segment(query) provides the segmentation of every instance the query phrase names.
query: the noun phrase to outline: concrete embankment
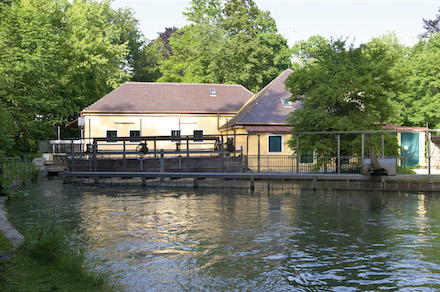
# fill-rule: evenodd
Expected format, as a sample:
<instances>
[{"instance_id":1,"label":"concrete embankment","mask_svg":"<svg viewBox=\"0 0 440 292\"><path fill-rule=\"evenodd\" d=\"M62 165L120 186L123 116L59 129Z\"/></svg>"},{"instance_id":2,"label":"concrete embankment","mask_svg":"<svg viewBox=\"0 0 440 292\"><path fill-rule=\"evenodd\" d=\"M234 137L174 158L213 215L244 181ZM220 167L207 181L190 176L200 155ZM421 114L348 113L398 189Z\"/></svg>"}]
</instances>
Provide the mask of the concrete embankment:
<instances>
[{"instance_id":1,"label":"concrete embankment","mask_svg":"<svg viewBox=\"0 0 440 292\"><path fill-rule=\"evenodd\" d=\"M8 220L4 205L6 198L5 196L0 196L0 231L4 233L6 237L10 239L13 245L14 249L16 248L23 242L24 238L12 225Z\"/></svg>"}]
</instances>

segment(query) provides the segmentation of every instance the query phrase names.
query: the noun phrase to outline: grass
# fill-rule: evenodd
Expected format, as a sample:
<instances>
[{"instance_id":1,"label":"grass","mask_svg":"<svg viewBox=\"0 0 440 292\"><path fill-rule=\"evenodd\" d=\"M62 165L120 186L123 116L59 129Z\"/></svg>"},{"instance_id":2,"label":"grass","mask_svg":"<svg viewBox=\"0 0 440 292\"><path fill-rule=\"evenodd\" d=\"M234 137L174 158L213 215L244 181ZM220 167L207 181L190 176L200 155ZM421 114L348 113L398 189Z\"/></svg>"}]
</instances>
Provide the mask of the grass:
<instances>
[{"instance_id":1,"label":"grass","mask_svg":"<svg viewBox=\"0 0 440 292\"><path fill-rule=\"evenodd\" d=\"M10 284L14 291L115 291L115 287L111 285L109 276L88 270L86 266L86 260L82 251L72 245L68 239L61 233L57 231L52 231L45 234L31 235L26 235L24 243L13 253L13 257L4 261L0 261L0 291L8 291ZM12 245L6 237L0 231L0 251L12 252Z\"/></svg>"},{"instance_id":2,"label":"grass","mask_svg":"<svg viewBox=\"0 0 440 292\"><path fill-rule=\"evenodd\" d=\"M11 253L13 250L13 246L11 241L1 232L0 233L0 254L3 253Z\"/></svg>"}]
</instances>

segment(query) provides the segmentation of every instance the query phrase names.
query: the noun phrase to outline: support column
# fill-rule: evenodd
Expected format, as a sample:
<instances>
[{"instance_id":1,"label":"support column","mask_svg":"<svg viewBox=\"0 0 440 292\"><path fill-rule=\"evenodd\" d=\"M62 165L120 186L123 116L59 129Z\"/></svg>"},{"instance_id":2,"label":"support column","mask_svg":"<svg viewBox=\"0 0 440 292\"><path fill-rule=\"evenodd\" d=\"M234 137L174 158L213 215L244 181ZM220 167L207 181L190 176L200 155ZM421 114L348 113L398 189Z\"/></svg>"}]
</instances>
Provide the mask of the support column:
<instances>
[{"instance_id":1,"label":"support column","mask_svg":"<svg viewBox=\"0 0 440 292\"><path fill-rule=\"evenodd\" d=\"M365 150L365 135L363 132L361 136L362 137L361 148L361 173L364 174L363 172L364 168L365 152L364 154Z\"/></svg>"},{"instance_id":2,"label":"support column","mask_svg":"<svg viewBox=\"0 0 440 292\"><path fill-rule=\"evenodd\" d=\"M297 133L296 142L296 174L299 174L300 156L299 141L299 136Z\"/></svg>"},{"instance_id":3,"label":"support column","mask_svg":"<svg viewBox=\"0 0 440 292\"><path fill-rule=\"evenodd\" d=\"M337 134L337 173L340 174L341 170L341 160L340 143L340 134Z\"/></svg>"},{"instance_id":4,"label":"support column","mask_svg":"<svg viewBox=\"0 0 440 292\"><path fill-rule=\"evenodd\" d=\"M431 172L431 132L428 132L428 170L429 182L431 182L431 176L430 178Z\"/></svg>"},{"instance_id":5,"label":"support column","mask_svg":"<svg viewBox=\"0 0 440 292\"><path fill-rule=\"evenodd\" d=\"M382 159L384 159L384 155L385 157L384 152L384 133L381 133L381 146L382 154L381 152Z\"/></svg>"},{"instance_id":6,"label":"support column","mask_svg":"<svg viewBox=\"0 0 440 292\"><path fill-rule=\"evenodd\" d=\"M258 154L257 158L258 164L258 173L260 173L260 136L258 133Z\"/></svg>"}]
</instances>

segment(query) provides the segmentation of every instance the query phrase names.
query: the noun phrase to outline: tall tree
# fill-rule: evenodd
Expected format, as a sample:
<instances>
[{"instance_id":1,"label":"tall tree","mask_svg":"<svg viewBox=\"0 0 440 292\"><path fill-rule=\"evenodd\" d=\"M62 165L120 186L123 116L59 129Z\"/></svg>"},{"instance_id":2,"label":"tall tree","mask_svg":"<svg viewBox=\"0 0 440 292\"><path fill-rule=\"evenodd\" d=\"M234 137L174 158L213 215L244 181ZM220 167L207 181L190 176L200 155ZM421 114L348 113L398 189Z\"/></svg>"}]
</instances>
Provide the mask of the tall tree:
<instances>
[{"instance_id":1,"label":"tall tree","mask_svg":"<svg viewBox=\"0 0 440 292\"><path fill-rule=\"evenodd\" d=\"M128 53L125 56L125 69L128 74L130 74L132 80L142 79L142 72L145 65L143 61L143 48L146 44L146 40L138 27L140 22L134 17L134 12L129 8L120 8L116 11L110 10L109 20L115 27L119 34L118 38L114 39L113 43L120 45L127 44Z\"/></svg>"},{"instance_id":2,"label":"tall tree","mask_svg":"<svg viewBox=\"0 0 440 292\"><path fill-rule=\"evenodd\" d=\"M257 91L267 84L283 70L290 66L290 57L291 53L287 45L286 39L277 33L276 24L269 12L259 10L252 0L227 0L223 6L221 1L211 0L194 0L185 15L192 23L183 28L184 35L175 35L169 40L173 51L173 56L162 63L161 70L163 74L160 81L189 82L235 83L241 84L252 90Z\"/></svg>"},{"instance_id":3,"label":"tall tree","mask_svg":"<svg viewBox=\"0 0 440 292\"><path fill-rule=\"evenodd\" d=\"M427 126L435 128L440 127L440 114L438 110L440 106L440 33L433 33L428 38L420 39L418 43L411 49L409 54L402 60L398 67L404 75L403 80L406 85L406 91L398 97L397 101L401 104L401 109L399 112L399 123L418 126Z\"/></svg>"},{"instance_id":4,"label":"tall tree","mask_svg":"<svg viewBox=\"0 0 440 292\"><path fill-rule=\"evenodd\" d=\"M1 10L0 36L1 34L0 51L0 98L15 122L16 130L17 148L23 151L29 149L36 150L38 146L38 139L47 137L52 125L57 119L55 113L63 108L63 101L60 97L62 88L66 85L67 81L63 73L65 62L62 57L59 29L62 25L63 21L59 2L40 0L16 1L8 7Z\"/></svg>"},{"instance_id":5,"label":"tall tree","mask_svg":"<svg viewBox=\"0 0 440 292\"><path fill-rule=\"evenodd\" d=\"M14 149L21 152L34 152L38 150L38 141L56 136L55 126L64 124L70 118L78 114L79 110L100 98L126 78L123 68L126 44L114 44L120 33L115 26L108 21L108 17L111 13L109 2L97 2L75 0L71 2L63 0L16 0L7 5L1 4L0 17L0 100L14 121L16 146Z\"/></svg>"},{"instance_id":6,"label":"tall tree","mask_svg":"<svg viewBox=\"0 0 440 292\"><path fill-rule=\"evenodd\" d=\"M292 93L292 101L301 101L302 107L291 113L286 121L293 126L295 132L346 131L353 131L378 129L378 124L389 120L393 115L393 108L390 95L399 88L390 69L396 60L387 56L387 49L378 42L372 42L357 48L347 46L345 41L340 39L333 39L317 47L310 56L315 60L305 64L303 69L293 72L285 83ZM336 137L317 135L306 135L301 139L302 143L301 148L306 151L314 151L322 155L335 155L336 147ZM342 150L351 153L358 150L352 148L354 144L347 140L342 144ZM291 148L296 148L296 140L290 140Z\"/></svg>"}]
</instances>

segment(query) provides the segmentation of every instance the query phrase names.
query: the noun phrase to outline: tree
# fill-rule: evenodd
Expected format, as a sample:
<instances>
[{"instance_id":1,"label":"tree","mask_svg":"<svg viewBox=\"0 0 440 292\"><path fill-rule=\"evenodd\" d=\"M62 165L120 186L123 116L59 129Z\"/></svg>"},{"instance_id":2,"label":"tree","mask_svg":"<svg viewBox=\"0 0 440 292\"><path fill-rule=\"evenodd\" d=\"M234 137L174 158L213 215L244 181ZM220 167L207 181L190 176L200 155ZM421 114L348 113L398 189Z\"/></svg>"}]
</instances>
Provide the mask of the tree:
<instances>
[{"instance_id":1,"label":"tree","mask_svg":"<svg viewBox=\"0 0 440 292\"><path fill-rule=\"evenodd\" d=\"M426 31L421 34L420 36L423 38L427 38L431 35L440 32L440 14L437 14L435 18L436 19L429 20L423 19L424 26L423 26Z\"/></svg>"},{"instance_id":2,"label":"tree","mask_svg":"<svg viewBox=\"0 0 440 292\"><path fill-rule=\"evenodd\" d=\"M426 39L422 39L411 49L410 54L398 65L404 74L404 81L406 85L406 92L400 96L398 100L402 105L402 109L400 112L399 121L406 124L418 126L426 126L427 124L431 127L440 127L440 114L438 110L440 103L440 34L436 33Z\"/></svg>"},{"instance_id":3,"label":"tree","mask_svg":"<svg viewBox=\"0 0 440 292\"><path fill-rule=\"evenodd\" d=\"M333 39L316 47L309 53L314 62L307 62L301 70L297 70L290 75L286 82L292 93L292 101L300 101L303 105L288 116L287 122L293 126L295 132L350 131L355 131L379 129L381 123L389 120L393 115L393 108L390 95L398 89L397 83L390 71L395 59L388 56L387 48L379 41L373 41L356 49L352 45L347 47L346 42L340 39ZM301 139L301 150L308 152L315 151L319 154L332 156L336 155L336 140L334 135L304 135ZM347 153L360 153L359 143L352 143L353 139L359 138L345 135L346 140L342 141L341 150ZM292 148L296 148L296 136L288 143Z\"/></svg>"},{"instance_id":4,"label":"tree","mask_svg":"<svg viewBox=\"0 0 440 292\"><path fill-rule=\"evenodd\" d=\"M109 10L109 19L110 23L114 24L116 30L119 32L118 37L113 40L113 43L117 45L122 45L126 44L128 52L125 56L125 64L124 68L126 73L130 74L131 80L136 81L143 81L144 58L144 53L143 48L146 44L146 41L143 35L138 28L139 22L134 16L134 12L129 8L119 8L117 11Z\"/></svg>"},{"instance_id":5,"label":"tree","mask_svg":"<svg viewBox=\"0 0 440 292\"><path fill-rule=\"evenodd\" d=\"M113 23L109 23L108 16L112 14L109 2L76 1L52 0L16 0L7 5L0 4L0 100L15 123L15 150L22 153L37 152L39 147L39 140L55 137L57 125L63 125L78 114L79 110L100 98L125 80L127 76L123 69L126 44L115 44L120 34Z\"/></svg>"},{"instance_id":6,"label":"tree","mask_svg":"<svg viewBox=\"0 0 440 292\"><path fill-rule=\"evenodd\" d=\"M4 154L9 152L12 146L13 146L14 136L14 128L11 116L10 115L5 108L1 105L0 106L0 146L1 144L0 151L0 157Z\"/></svg>"},{"instance_id":7,"label":"tree","mask_svg":"<svg viewBox=\"0 0 440 292\"><path fill-rule=\"evenodd\" d=\"M224 5L218 0L194 0L185 15L191 23L182 29L183 35L174 33L170 39L173 55L169 59L162 62L161 66L162 76L159 81L186 82L222 83L234 83L241 84L254 91L258 91L284 70L290 66L290 53L286 39L277 33L276 24L269 12L259 10L252 0L227 0Z\"/></svg>"}]
</instances>

